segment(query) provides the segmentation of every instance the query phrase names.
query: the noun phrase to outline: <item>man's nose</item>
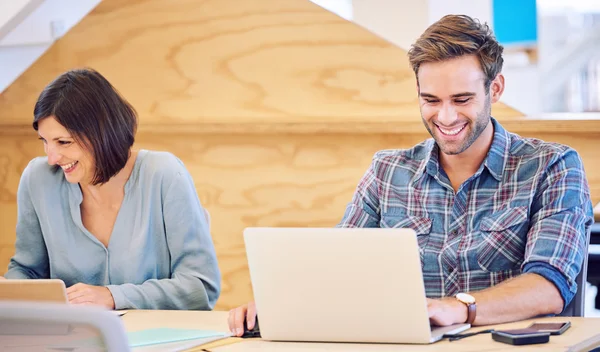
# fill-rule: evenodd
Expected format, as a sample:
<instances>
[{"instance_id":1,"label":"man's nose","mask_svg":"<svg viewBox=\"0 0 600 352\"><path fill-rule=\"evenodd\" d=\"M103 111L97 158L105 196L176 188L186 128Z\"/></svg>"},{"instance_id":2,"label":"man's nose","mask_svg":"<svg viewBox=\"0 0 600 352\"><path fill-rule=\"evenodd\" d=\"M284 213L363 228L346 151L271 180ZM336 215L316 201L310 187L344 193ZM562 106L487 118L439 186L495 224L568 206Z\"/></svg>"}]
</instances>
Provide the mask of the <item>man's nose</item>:
<instances>
[{"instance_id":1,"label":"man's nose","mask_svg":"<svg viewBox=\"0 0 600 352\"><path fill-rule=\"evenodd\" d=\"M443 126L447 127L451 127L455 122L456 121L458 116L456 111L454 107L450 104L443 104L443 105L438 113L437 119L439 123Z\"/></svg>"}]
</instances>

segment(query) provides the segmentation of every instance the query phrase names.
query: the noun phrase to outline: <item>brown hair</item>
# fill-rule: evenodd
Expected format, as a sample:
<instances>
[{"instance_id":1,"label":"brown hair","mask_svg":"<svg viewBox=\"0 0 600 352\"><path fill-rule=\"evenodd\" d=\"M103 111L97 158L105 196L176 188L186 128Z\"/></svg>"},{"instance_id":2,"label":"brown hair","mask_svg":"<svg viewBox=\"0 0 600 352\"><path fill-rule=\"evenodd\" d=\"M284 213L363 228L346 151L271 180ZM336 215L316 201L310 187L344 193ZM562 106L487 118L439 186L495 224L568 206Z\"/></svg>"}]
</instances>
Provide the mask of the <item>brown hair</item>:
<instances>
[{"instance_id":1,"label":"brown hair","mask_svg":"<svg viewBox=\"0 0 600 352\"><path fill-rule=\"evenodd\" d=\"M426 29L412 46L408 53L409 60L418 81L418 72L420 64L447 60L465 55L475 55L479 60L482 70L486 77L485 87L487 92L491 83L502 70L503 62L502 54L504 49L498 42L487 24L482 24L477 20L465 15L446 15Z\"/></svg>"},{"instance_id":2,"label":"brown hair","mask_svg":"<svg viewBox=\"0 0 600 352\"><path fill-rule=\"evenodd\" d=\"M92 153L95 163L95 172L92 185L105 183L125 166L129 157L137 126L137 116L134 109L101 74L91 69L74 69L61 74L42 91L35 105L34 112L33 128L37 131L39 121L48 117L53 116L61 125L65 127L77 142Z\"/></svg>"}]
</instances>

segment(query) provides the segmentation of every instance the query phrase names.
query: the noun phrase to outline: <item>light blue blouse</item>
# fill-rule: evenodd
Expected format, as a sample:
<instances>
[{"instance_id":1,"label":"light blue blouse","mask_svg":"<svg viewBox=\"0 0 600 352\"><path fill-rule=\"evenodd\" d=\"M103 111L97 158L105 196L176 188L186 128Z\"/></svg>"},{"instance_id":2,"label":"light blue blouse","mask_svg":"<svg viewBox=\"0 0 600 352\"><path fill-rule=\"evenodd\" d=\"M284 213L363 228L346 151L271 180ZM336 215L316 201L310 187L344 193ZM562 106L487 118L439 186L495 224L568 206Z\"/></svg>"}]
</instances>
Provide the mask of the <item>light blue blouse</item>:
<instances>
[{"instance_id":1,"label":"light blue blouse","mask_svg":"<svg viewBox=\"0 0 600 352\"><path fill-rule=\"evenodd\" d=\"M62 170L47 165L47 157L39 157L32 160L23 172L18 191L18 213L16 251L4 276L8 279L30 279L55 278L63 280L68 287L79 282L87 284L108 287L113 296L116 309L184 309L211 310L220 294L220 274L206 216L197 196L193 180L181 161L170 153L141 150L138 154L132 173L125 186L125 194L107 248L82 225L80 206L83 198L79 185L67 182Z\"/></svg>"}]
</instances>

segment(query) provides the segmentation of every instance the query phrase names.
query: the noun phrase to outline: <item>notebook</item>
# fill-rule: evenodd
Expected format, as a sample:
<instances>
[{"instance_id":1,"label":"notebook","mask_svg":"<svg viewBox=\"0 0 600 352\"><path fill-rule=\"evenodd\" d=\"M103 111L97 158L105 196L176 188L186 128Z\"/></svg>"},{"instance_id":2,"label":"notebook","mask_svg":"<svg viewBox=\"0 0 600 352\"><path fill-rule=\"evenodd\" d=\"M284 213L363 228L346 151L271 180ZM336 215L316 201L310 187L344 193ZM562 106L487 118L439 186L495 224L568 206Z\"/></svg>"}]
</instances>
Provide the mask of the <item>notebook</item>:
<instances>
[{"instance_id":1,"label":"notebook","mask_svg":"<svg viewBox=\"0 0 600 352\"><path fill-rule=\"evenodd\" d=\"M182 351L231 336L232 333L207 330L164 328L157 328L153 329L148 329L126 333L129 347L134 351L142 351L146 352L157 351ZM86 338L53 345L52 348L57 349L80 349L92 351L102 347L104 343L97 338Z\"/></svg>"},{"instance_id":2,"label":"notebook","mask_svg":"<svg viewBox=\"0 0 600 352\"><path fill-rule=\"evenodd\" d=\"M228 333L207 330L185 329L163 328L156 328L127 333L130 347L136 347L184 341L206 339L211 339L211 341L232 336Z\"/></svg>"}]
</instances>

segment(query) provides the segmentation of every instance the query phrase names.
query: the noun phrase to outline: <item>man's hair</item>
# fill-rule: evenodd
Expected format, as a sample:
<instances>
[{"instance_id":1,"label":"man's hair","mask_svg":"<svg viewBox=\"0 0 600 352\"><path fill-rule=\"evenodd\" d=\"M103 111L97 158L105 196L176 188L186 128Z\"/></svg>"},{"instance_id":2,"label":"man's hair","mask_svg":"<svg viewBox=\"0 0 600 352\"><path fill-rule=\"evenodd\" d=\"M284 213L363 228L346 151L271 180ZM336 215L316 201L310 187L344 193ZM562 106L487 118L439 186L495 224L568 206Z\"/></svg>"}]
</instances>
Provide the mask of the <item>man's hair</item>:
<instances>
[{"instance_id":1,"label":"man's hair","mask_svg":"<svg viewBox=\"0 0 600 352\"><path fill-rule=\"evenodd\" d=\"M53 116L60 124L66 128L77 143L89 150L93 156L95 164L95 173L92 181L93 185L105 183L125 166L130 155L130 150L134 142L134 138L137 127L137 116L134 109L101 74L91 69L74 69L61 74L42 91L35 105L34 112L33 128L37 131L39 122L45 118Z\"/></svg>"},{"instance_id":2,"label":"man's hair","mask_svg":"<svg viewBox=\"0 0 600 352\"><path fill-rule=\"evenodd\" d=\"M423 33L411 47L408 53L409 61L418 79L418 69L424 63L440 62L466 55L473 55L477 57L486 78L485 87L487 93L491 83L502 70L503 62L502 54L504 49L498 42L487 24L482 24L477 20L465 15L446 15L426 29Z\"/></svg>"}]
</instances>

